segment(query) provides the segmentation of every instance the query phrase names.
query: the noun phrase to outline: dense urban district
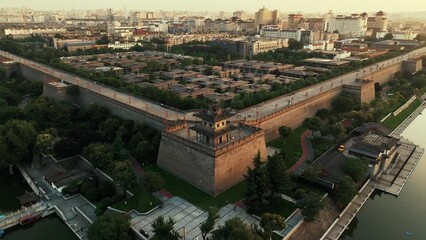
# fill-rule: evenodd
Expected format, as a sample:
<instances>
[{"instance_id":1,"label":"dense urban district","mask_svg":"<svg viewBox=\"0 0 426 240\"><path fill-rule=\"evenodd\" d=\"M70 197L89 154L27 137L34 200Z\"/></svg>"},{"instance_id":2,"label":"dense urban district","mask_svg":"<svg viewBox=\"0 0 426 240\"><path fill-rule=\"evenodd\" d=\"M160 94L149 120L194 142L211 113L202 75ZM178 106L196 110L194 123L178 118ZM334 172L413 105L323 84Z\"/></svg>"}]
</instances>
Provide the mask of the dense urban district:
<instances>
[{"instance_id":1,"label":"dense urban district","mask_svg":"<svg viewBox=\"0 0 426 240\"><path fill-rule=\"evenodd\" d=\"M0 211L0 236L6 236L15 225L25 225L55 213L80 239L99 240L150 239L164 240L183 239L248 239L339 239L374 189L398 196L422 154L425 150L399 135L411 120L425 108L426 78L426 26L423 20L407 20L381 12L341 15L330 12L323 14L280 13L263 7L253 14L244 11L209 13L96 10L86 11L43 11L14 8L0 8L0 177L21 176L28 185L27 190L4 198L19 202L19 207Z\"/></svg>"}]
</instances>

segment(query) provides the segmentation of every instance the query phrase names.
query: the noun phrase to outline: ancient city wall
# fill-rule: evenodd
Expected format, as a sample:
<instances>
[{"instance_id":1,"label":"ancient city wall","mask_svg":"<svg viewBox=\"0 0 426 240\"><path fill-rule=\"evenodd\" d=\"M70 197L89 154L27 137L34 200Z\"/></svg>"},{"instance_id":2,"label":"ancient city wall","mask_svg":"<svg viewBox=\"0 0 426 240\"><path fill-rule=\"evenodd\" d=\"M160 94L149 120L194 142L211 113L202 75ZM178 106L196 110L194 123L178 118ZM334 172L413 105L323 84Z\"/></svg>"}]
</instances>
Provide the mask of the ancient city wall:
<instances>
[{"instance_id":1,"label":"ancient city wall","mask_svg":"<svg viewBox=\"0 0 426 240\"><path fill-rule=\"evenodd\" d=\"M262 161L266 161L267 157L265 138L263 132L259 132L243 140L239 141L235 147L227 148L227 150L219 153L216 158L215 167L215 176L216 194L220 193L238 183L244 179L243 175L247 173L247 167L252 167L252 162L255 156L259 153L261 157Z\"/></svg>"},{"instance_id":2,"label":"ancient city wall","mask_svg":"<svg viewBox=\"0 0 426 240\"><path fill-rule=\"evenodd\" d=\"M215 176L214 172L215 170L215 162L213 149L198 144L176 136L171 133L163 132L160 145L157 161L157 165L162 168L197 187L204 191L214 195L215 191L214 182Z\"/></svg>"},{"instance_id":3,"label":"ancient city wall","mask_svg":"<svg viewBox=\"0 0 426 240\"><path fill-rule=\"evenodd\" d=\"M64 101L73 103L77 104L81 106L86 106L92 104L96 104L108 108L113 114L121 117L125 119L128 119L136 121L144 121L148 125L158 130L164 129L165 124L163 119L149 113L126 104L104 96L95 92L79 87L79 92L77 95L73 96L68 95L65 90L59 90L56 88L45 83L43 89L43 94L48 97L55 99L59 101Z\"/></svg>"},{"instance_id":4,"label":"ancient city wall","mask_svg":"<svg viewBox=\"0 0 426 240\"><path fill-rule=\"evenodd\" d=\"M342 92L343 87L337 87L332 89L313 97L306 100L298 103L286 108L280 110L276 112L263 117L257 120L250 121L246 121L246 124L254 126L257 126L265 131L265 135L266 141L273 140L279 136L278 129L284 125L292 128L296 128L302 125L303 121L307 118L315 116L317 110L322 108L331 109L332 105L332 101Z\"/></svg>"},{"instance_id":5,"label":"ancient city wall","mask_svg":"<svg viewBox=\"0 0 426 240\"><path fill-rule=\"evenodd\" d=\"M394 79L396 73L400 72L402 69L402 62L400 62L395 64L387 66L384 68L373 73L368 75L368 76L363 77L363 79L369 79L373 80L376 84L376 82L380 84L381 85L393 79Z\"/></svg>"}]
</instances>

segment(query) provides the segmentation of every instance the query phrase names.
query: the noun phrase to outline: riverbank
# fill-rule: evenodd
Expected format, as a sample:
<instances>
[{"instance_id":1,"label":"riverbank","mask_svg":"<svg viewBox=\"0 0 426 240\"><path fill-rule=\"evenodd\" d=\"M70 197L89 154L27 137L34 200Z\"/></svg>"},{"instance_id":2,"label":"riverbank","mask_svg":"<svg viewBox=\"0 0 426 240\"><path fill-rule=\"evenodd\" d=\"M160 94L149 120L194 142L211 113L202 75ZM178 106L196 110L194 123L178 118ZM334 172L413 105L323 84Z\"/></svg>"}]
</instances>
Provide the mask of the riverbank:
<instances>
[{"instance_id":1,"label":"riverbank","mask_svg":"<svg viewBox=\"0 0 426 240\"><path fill-rule=\"evenodd\" d=\"M426 190L423 185L426 180L426 153L419 162L400 194L397 198L392 195L384 194L380 191L375 191L348 227L340 239L347 240L384 239L402 239L421 240L426 239L426 230L423 223L426 216ZM426 130L426 111L415 119L401 134L404 138L409 139L417 144L422 148L426 148L426 138L423 137Z\"/></svg>"},{"instance_id":2,"label":"riverbank","mask_svg":"<svg viewBox=\"0 0 426 240\"><path fill-rule=\"evenodd\" d=\"M341 236L372 194L376 189L398 196L413 172L424 153L424 148L415 145L406 139L402 139L400 134L419 116L426 107L425 102L423 102L389 135L397 138L401 138L401 146L398 148L401 152L401 156L406 156L406 160L401 162L401 159L395 164L385 173L377 179L367 181L357 194L328 229L322 237L321 240L330 239L337 239Z\"/></svg>"}]
</instances>

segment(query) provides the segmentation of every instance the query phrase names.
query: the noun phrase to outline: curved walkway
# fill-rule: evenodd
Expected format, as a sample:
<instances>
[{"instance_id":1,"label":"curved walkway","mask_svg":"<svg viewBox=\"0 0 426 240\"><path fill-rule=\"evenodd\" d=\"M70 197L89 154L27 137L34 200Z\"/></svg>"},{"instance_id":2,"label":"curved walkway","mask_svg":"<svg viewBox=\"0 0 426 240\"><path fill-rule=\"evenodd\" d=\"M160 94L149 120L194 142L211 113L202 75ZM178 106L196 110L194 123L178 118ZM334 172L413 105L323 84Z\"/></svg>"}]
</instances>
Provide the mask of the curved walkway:
<instances>
[{"instance_id":1,"label":"curved walkway","mask_svg":"<svg viewBox=\"0 0 426 240\"><path fill-rule=\"evenodd\" d=\"M301 141L302 151L302 155L296 163L286 171L289 173L291 173L298 169L310 156L311 154L308 153L312 152L312 146L309 140L309 138L312 134L312 131L310 130L306 130L306 131L302 133L300 141Z\"/></svg>"}]
</instances>

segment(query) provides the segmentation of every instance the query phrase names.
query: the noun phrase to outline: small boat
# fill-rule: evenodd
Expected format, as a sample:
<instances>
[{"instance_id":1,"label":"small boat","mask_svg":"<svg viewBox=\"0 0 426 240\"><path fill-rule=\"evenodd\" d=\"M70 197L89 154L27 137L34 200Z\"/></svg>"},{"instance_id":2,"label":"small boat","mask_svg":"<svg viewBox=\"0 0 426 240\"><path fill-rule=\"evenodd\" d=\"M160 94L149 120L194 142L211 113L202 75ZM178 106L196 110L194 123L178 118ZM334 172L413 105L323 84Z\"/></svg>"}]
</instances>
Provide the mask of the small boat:
<instances>
[{"instance_id":1,"label":"small boat","mask_svg":"<svg viewBox=\"0 0 426 240\"><path fill-rule=\"evenodd\" d=\"M407 230L405 234L408 236L412 236L412 232L408 231Z\"/></svg>"},{"instance_id":2,"label":"small boat","mask_svg":"<svg viewBox=\"0 0 426 240\"><path fill-rule=\"evenodd\" d=\"M27 216L21 218L20 220L20 224L23 225L27 225L32 223L40 219L41 217L41 215L39 214L35 214Z\"/></svg>"}]
</instances>

